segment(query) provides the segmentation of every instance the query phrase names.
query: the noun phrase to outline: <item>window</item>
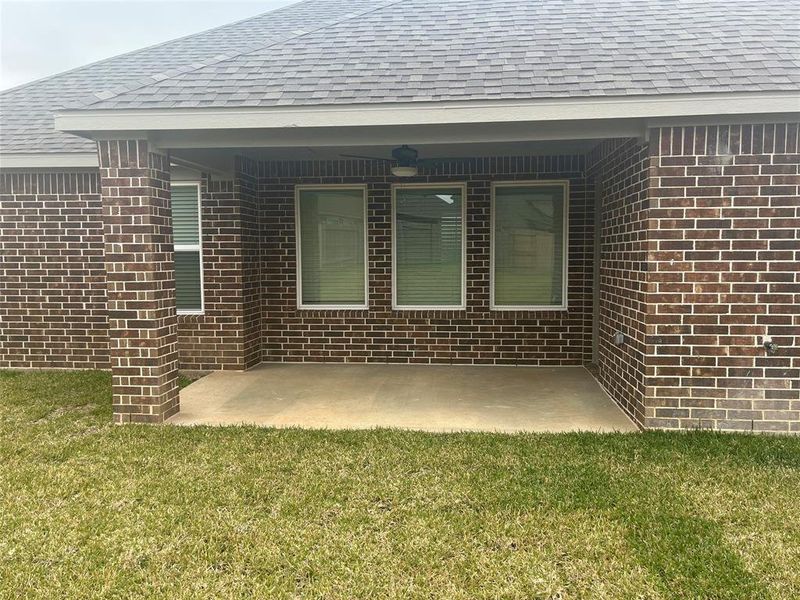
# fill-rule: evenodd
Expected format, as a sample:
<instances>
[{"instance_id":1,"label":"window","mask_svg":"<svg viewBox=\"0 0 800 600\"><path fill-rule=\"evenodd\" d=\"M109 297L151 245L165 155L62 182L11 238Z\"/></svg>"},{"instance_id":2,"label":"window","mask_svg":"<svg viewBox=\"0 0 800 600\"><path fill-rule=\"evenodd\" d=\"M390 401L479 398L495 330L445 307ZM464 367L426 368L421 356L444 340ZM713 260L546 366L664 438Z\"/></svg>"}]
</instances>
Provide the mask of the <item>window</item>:
<instances>
[{"instance_id":1,"label":"window","mask_svg":"<svg viewBox=\"0 0 800 600\"><path fill-rule=\"evenodd\" d=\"M296 213L298 220L298 308L367 308L366 241L366 209L365 186L327 186L322 187L298 187L296 191Z\"/></svg>"},{"instance_id":2,"label":"window","mask_svg":"<svg viewBox=\"0 0 800 600\"><path fill-rule=\"evenodd\" d=\"M443 186L421 185L394 186L393 191L393 239L394 243L393 284L393 303L395 308L410 309L442 308L465 309L465 185L441 185Z\"/></svg>"},{"instance_id":3,"label":"window","mask_svg":"<svg viewBox=\"0 0 800 600\"><path fill-rule=\"evenodd\" d=\"M200 186L196 183L187 184L175 183L171 187L171 196L174 250L176 297L177 313L182 314L198 314L203 312L203 287L200 206Z\"/></svg>"},{"instance_id":4,"label":"window","mask_svg":"<svg viewBox=\"0 0 800 600\"><path fill-rule=\"evenodd\" d=\"M492 279L491 308L501 310L559 308L566 308L566 251L568 207L568 187L566 182L494 183L492 205Z\"/></svg>"}]
</instances>

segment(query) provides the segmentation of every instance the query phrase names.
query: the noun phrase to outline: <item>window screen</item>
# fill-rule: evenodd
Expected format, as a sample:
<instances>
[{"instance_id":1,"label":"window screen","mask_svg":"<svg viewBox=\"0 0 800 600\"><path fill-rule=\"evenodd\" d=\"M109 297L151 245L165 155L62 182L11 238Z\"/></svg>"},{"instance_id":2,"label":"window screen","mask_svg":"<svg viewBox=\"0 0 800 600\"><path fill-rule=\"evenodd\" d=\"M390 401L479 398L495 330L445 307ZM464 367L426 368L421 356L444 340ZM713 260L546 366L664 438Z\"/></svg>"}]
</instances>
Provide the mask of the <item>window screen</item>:
<instances>
[{"instance_id":1,"label":"window screen","mask_svg":"<svg viewBox=\"0 0 800 600\"><path fill-rule=\"evenodd\" d=\"M348 306L361 307L366 304L365 285L366 277L365 244L366 229L364 189L299 189L298 196L299 238L301 306Z\"/></svg>"},{"instance_id":2,"label":"window screen","mask_svg":"<svg viewBox=\"0 0 800 600\"><path fill-rule=\"evenodd\" d=\"M462 187L399 187L395 189L394 208L394 236L395 304L399 307L460 307L463 303L463 290L464 200Z\"/></svg>"},{"instance_id":3,"label":"window screen","mask_svg":"<svg viewBox=\"0 0 800 600\"><path fill-rule=\"evenodd\" d=\"M200 230L200 210L198 193L199 188L196 184L186 185L175 184L171 188L171 196L173 231L176 293L176 303L178 312L199 312L203 310L202 295L202 256Z\"/></svg>"},{"instance_id":4,"label":"window screen","mask_svg":"<svg viewBox=\"0 0 800 600\"><path fill-rule=\"evenodd\" d=\"M496 186L494 196L493 244L494 290L494 307L531 307L564 306L563 292L565 272L564 236L567 216L565 186L560 184L544 185Z\"/></svg>"}]
</instances>

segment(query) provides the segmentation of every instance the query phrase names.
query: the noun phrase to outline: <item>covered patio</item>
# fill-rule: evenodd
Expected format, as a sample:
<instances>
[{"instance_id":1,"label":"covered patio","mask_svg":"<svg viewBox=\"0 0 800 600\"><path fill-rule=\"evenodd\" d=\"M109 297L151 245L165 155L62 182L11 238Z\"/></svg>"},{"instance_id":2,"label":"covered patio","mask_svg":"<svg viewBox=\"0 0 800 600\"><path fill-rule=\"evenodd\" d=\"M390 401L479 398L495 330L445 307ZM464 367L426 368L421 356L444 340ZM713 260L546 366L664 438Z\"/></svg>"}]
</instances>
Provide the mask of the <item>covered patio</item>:
<instances>
[{"instance_id":1,"label":"covered patio","mask_svg":"<svg viewBox=\"0 0 800 600\"><path fill-rule=\"evenodd\" d=\"M186 387L181 393L181 412L167 421L177 425L224 425L245 424L262 426L336 429L399 428L428 431L557 432L573 431L620 432L637 431L636 426L612 401L584 367L546 367L414 365L271 364L266 363L245 372L216 371Z\"/></svg>"},{"instance_id":2,"label":"covered patio","mask_svg":"<svg viewBox=\"0 0 800 600\"><path fill-rule=\"evenodd\" d=\"M130 122L114 112L99 124L83 111L60 114L59 128L97 136L103 206L110 216L104 240L116 422L231 423L332 428L396 427L440 431L468 430L511 431L634 430L633 422L644 425L644 228L651 143L646 122L613 105L605 119L565 120L565 114L515 113L472 113L458 108L421 115L415 105L398 111L363 114L347 107L325 115L326 126L318 126L303 109L258 110L247 123L184 122L173 113L160 125L137 113ZM178 394L177 370L216 372ZM129 131L146 131L146 139L120 139ZM596 365L599 384L585 368Z\"/></svg>"}]
</instances>

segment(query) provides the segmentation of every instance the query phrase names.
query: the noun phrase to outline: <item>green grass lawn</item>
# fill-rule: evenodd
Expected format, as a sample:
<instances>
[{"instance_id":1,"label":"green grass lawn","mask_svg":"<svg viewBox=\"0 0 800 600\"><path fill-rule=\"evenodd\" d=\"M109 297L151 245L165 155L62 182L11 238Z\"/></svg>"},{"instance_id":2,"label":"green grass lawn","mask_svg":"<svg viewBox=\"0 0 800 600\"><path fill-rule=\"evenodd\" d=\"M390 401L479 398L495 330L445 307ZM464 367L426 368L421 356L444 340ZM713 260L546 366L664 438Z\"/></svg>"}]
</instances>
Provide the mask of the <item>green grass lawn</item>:
<instances>
[{"instance_id":1,"label":"green grass lawn","mask_svg":"<svg viewBox=\"0 0 800 600\"><path fill-rule=\"evenodd\" d=\"M0 372L0 598L393 598L800 598L800 438L709 434L569 434L557 435L431 434L395 431L331 432L245 428L193 428L110 425L110 376L95 372Z\"/></svg>"}]
</instances>

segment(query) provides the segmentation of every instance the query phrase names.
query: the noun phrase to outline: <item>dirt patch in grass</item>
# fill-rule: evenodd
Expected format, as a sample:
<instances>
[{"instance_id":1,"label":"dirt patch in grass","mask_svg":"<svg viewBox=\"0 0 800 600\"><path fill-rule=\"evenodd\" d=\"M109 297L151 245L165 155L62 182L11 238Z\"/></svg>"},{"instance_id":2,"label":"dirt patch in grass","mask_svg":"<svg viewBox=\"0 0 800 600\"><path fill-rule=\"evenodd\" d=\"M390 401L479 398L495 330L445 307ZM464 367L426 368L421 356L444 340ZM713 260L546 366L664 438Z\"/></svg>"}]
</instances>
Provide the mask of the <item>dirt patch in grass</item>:
<instances>
[{"instance_id":1,"label":"dirt patch in grass","mask_svg":"<svg viewBox=\"0 0 800 600\"><path fill-rule=\"evenodd\" d=\"M42 423L68 415L71 416L77 416L90 413L94 411L95 407L91 405L82 405L84 406L64 407L58 407L56 408L46 415L34 421L34 424Z\"/></svg>"}]
</instances>

